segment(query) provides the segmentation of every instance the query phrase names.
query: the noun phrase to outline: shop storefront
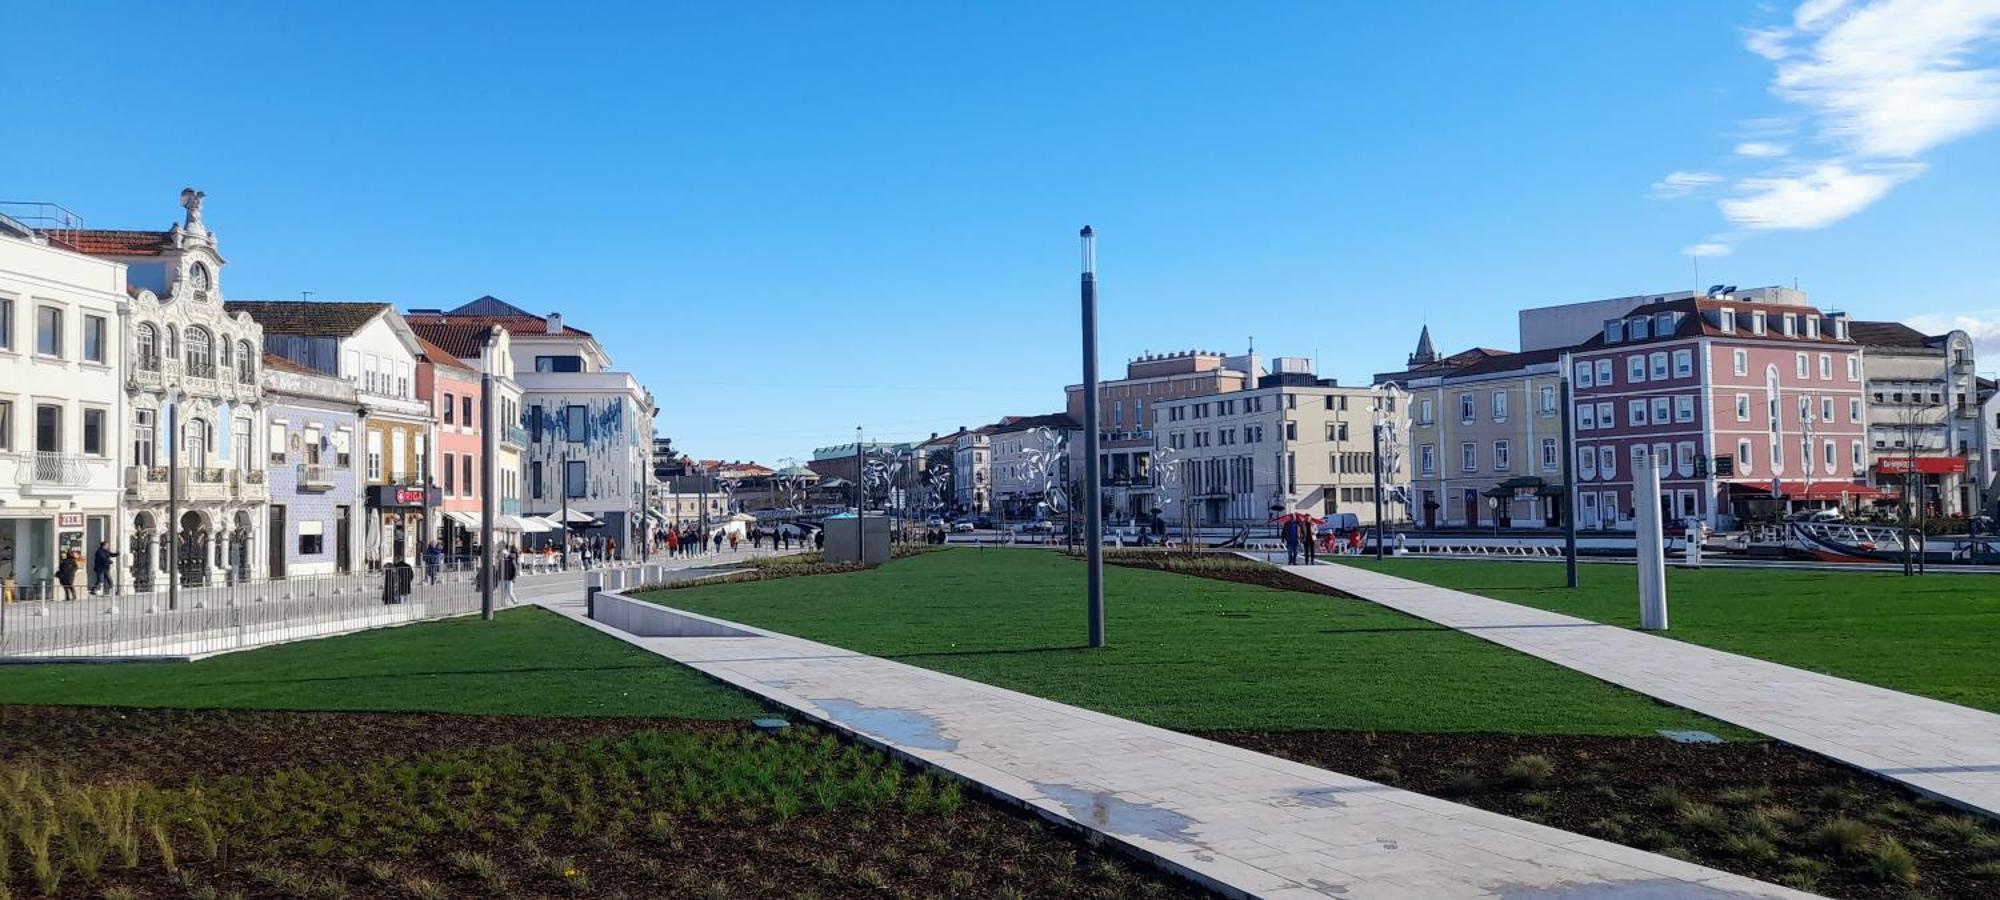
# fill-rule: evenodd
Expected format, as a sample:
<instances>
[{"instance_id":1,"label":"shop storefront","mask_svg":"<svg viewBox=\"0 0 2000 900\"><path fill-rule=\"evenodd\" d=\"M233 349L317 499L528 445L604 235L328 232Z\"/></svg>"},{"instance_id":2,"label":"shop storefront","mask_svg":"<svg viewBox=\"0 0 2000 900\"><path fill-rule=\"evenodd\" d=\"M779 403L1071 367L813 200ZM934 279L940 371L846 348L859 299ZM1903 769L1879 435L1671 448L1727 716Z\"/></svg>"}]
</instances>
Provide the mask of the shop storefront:
<instances>
[{"instance_id":1,"label":"shop storefront","mask_svg":"<svg viewBox=\"0 0 2000 900\"><path fill-rule=\"evenodd\" d=\"M370 569L378 569L386 562L403 561L416 565L420 560L424 538L423 527L427 508L435 506L442 501L441 491L435 488L427 490L421 487L396 485L369 485L365 500L368 509L367 562Z\"/></svg>"}]
</instances>

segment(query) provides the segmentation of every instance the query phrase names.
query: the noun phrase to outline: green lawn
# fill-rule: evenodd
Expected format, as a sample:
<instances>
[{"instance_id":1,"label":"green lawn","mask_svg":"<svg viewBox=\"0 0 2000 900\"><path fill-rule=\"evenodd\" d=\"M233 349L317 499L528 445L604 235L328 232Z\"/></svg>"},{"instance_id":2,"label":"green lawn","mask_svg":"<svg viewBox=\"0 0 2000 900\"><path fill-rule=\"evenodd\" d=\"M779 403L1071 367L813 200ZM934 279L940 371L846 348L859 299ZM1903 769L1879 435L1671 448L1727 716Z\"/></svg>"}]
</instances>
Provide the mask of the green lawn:
<instances>
[{"instance_id":1,"label":"green lawn","mask_svg":"<svg viewBox=\"0 0 2000 900\"><path fill-rule=\"evenodd\" d=\"M228 654L193 663L0 665L0 704L52 704L157 707L431 712L563 716L649 716L740 720L763 710L755 701L698 673L536 608L502 611L493 622L459 618Z\"/></svg>"},{"instance_id":2,"label":"green lawn","mask_svg":"<svg viewBox=\"0 0 2000 900\"><path fill-rule=\"evenodd\" d=\"M1943 574L1912 578L1889 573L1707 568L1694 571L1669 568L1670 637L1992 711L2000 711L2000 581L1988 576ZM1407 578L1631 628L1638 625L1636 574L1632 565L1581 564L1577 591L1563 588L1563 566L1547 563L1405 559L1381 562L1341 560Z\"/></svg>"},{"instance_id":3,"label":"green lawn","mask_svg":"<svg viewBox=\"0 0 2000 900\"><path fill-rule=\"evenodd\" d=\"M1177 729L1312 729L1647 735L1660 728L1697 728L1740 737L1743 732L1515 652L1369 604L1322 595L1289 592L1145 570L1106 567L1107 649L1084 649L1083 565L1048 551L956 549L900 560L877 570L665 591L650 599Z\"/></svg>"}]
</instances>

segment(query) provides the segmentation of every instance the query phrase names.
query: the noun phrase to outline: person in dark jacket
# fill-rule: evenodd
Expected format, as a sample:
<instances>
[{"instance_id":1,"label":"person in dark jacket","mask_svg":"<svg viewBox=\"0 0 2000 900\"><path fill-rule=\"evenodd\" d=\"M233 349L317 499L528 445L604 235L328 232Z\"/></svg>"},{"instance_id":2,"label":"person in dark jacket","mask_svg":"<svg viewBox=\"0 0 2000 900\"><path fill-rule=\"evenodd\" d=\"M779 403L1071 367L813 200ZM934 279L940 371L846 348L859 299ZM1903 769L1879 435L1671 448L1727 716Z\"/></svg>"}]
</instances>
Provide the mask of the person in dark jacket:
<instances>
[{"instance_id":1,"label":"person in dark jacket","mask_svg":"<svg viewBox=\"0 0 2000 900\"><path fill-rule=\"evenodd\" d=\"M518 575L518 565L516 553L510 549L505 555L501 568L501 583L506 605L511 606L517 603L514 587L515 581Z\"/></svg>"},{"instance_id":2,"label":"person in dark jacket","mask_svg":"<svg viewBox=\"0 0 2000 900\"><path fill-rule=\"evenodd\" d=\"M74 584L76 575L81 566L81 552L72 550L64 552L57 568L57 579L62 588L65 600L72 601L76 599L75 585Z\"/></svg>"},{"instance_id":3,"label":"person in dark jacket","mask_svg":"<svg viewBox=\"0 0 2000 900\"><path fill-rule=\"evenodd\" d=\"M116 590L112 578L113 560L120 554L109 549L107 541L101 541L94 552L92 562L92 576L90 586L90 593L96 595L101 587L102 593L108 596Z\"/></svg>"}]
</instances>

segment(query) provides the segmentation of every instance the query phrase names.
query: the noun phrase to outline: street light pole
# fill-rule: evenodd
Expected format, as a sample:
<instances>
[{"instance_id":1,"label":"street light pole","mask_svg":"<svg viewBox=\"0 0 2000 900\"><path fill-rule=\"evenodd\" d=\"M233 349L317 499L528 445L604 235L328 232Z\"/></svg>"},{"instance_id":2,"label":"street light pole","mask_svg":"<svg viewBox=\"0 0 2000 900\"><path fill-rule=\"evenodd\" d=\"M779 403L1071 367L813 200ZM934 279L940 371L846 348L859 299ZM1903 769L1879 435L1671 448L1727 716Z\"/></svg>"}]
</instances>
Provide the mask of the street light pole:
<instances>
[{"instance_id":1,"label":"street light pole","mask_svg":"<svg viewBox=\"0 0 2000 900\"><path fill-rule=\"evenodd\" d=\"M179 574L179 545L178 534L180 469L178 463L178 449L180 441L178 418L178 391L167 393L168 475L168 531L167 554L168 609L177 610L177 601Z\"/></svg>"},{"instance_id":2,"label":"street light pole","mask_svg":"<svg viewBox=\"0 0 2000 900\"><path fill-rule=\"evenodd\" d=\"M1566 354L1563 358L1563 372L1560 379L1561 407L1561 448L1563 455L1563 510L1566 587L1577 588L1577 539L1575 473L1576 449L1574 445L1573 421L1574 401L1569 372L1569 359Z\"/></svg>"},{"instance_id":3,"label":"street light pole","mask_svg":"<svg viewBox=\"0 0 2000 900\"><path fill-rule=\"evenodd\" d=\"M1091 648L1103 648L1105 640L1102 570L1102 532L1101 475L1099 462L1100 440L1096 284L1094 268L1094 231L1086 225L1080 232L1082 244L1081 304L1084 425L1086 472L1084 498L1088 506L1085 517L1087 607L1088 611L1088 643Z\"/></svg>"},{"instance_id":4,"label":"street light pole","mask_svg":"<svg viewBox=\"0 0 2000 900\"><path fill-rule=\"evenodd\" d=\"M570 490L569 461L569 452L566 448L562 461L561 517L562 567L567 572L569 564L570 538L570 527L568 502L568 495Z\"/></svg>"},{"instance_id":5,"label":"street light pole","mask_svg":"<svg viewBox=\"0 0 2000 900\"><path fill-rule=\"evenodd\" d=\"M1371 424L1372 442L1375 543L1376 559L1381 560L1386 558L1386 538L1384 526L1385 510L1383 476L1382 441L1382 398L1377 396Z\"/></svg>"},{"instance_id":6,"label":"street light pole","mask_svg":"<svg viewBox=\"0 0 2000 900\"><path fill-rule=\"evenodd\" d=\"M493 435L493 402L494 380L488 371L481 376L480 440L481 444L480 484L482 521L481 530L480 592L482 620L492 621L494 614L493 582L494 578L494 545L496 506L494 498L495 467L493 458L497 450Z\"/></svg>"}]
</instances>

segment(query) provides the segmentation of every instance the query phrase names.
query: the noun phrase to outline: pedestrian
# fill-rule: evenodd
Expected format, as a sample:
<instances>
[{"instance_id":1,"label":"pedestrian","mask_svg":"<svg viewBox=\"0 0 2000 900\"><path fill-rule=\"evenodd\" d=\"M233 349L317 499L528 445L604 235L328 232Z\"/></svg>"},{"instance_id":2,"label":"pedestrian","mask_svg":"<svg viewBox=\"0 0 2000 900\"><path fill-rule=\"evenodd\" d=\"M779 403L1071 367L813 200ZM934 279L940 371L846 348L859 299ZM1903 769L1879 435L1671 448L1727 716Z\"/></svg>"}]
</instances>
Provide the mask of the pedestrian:
<instances>
[{"instance_id":1,"label":"pedestrian","mask_svg":"<svg viewBox=\"0 0 2000 900\"><path fill-rule=\"evenodd\" d=\"M724 533L718 530L713 536L713 542L714 552L720 554L724 538Z\"/></svg>"},{"instance_id":2,"label":"pedestrian","mask_svg":"<svg viewBox=\"0 0 2000 900\"><path fill-rule=\"evenodd\" d=\"M441 543L433 542L424 549L423 560L426 584L438 584L440 580L440 573L444 559L444 553Z\"/></svg>"},{"instance_id":3,"label":"pedestrian","mask_svg":"<svg viewBox=\"0 0 2000 900\"><path fill-rule=\"evenodd\" d=\"M1281 529L1283 542L1286 549L1288 560L1288 565L1297 565L1299 561L1299 524L1295 518L1287 517Z\"/></svg>"},{"instance_id":4,"label":"pedestrian","mask_svg":"<svg viewBox=\"0 0 2000 900\"><path fill-rule=\"evenodd\" d=\"M733 531L728 534L728 539L731 551L736 552L739 548L739 534Z\"/></svg>"},{"instance_id":5,"label":"pedestrian","mask_svg":"<svg viewBox=\"0 0 2000 900\"><path fill-rule=\"evenodd\" d=\"M618 543L615 538L607 538L605 544L605 558L608 560L618 560Z\"/></svg>"},{"instance_id":6,"label":"pedestrian","mask_svg":"<svg viewBox=\"0 0 2000 900\"><path fill-rule=\"evenodd\" d=\"M814 549L823 551L824 546L825 534L824 527L814 529L813 538Z\"/></svg>"},{"instance_id":7,"label":"pedestrian","mask_svg":"<svg viewBox=\"0 0 2000 900\"><path fill-rule=\"evenodd\" d=\"M64 600L71 601L75 600L76 596L74 583L76 575L81 566L81 552L72 550L63 552L57 571L57 579L63 590Z\"/></svg>"},{"instance_id":8,"label":"pedestrian","mask_svg":"<svg viewBox=\"0 0 2000 900\"><path fill-rule=\"evenodd\" d=\"M104 595L111 595L115 589L112 578L113 559L120 554L109 549L107 541L101 541L94 552L92 562L92 577L89 592L94 595L98 593L100 586Z\"/></svg>"},{"instance_id":9,"label":"pedestrian","mask_svg":"<svg viewBox=\"0 0 2000 900\"><path fill-rule=\"evenodd\" d=\"M510 548L503 559L501 567L501 582L505 605L512 606L516 604L515 581L518 576L518 564L517 553Z\"/></svg>"},{"instance_id":10,"label":"pedestrian","mask_svg":"<svg viewBox=\"0 0 2000 900\"><path fill-rule=\"evenodd\" d=\"M1317 550L1317 537L1312 520L1308 518L1301 521L1301 541L1304 550L1306 565L1315 565Z\"/></svg>"},{"instance_id":11,"label":"pedestrian","mask_svg":"<svg viewBox=\"0 0 2000 900\"><path fill-rule=\"evenodd\" d=\"M1349 550L1351 554L1359 556L1362 551L1363 539L1361 529L1357 527L1349 533Z\"/></svg>"},{"instance_id":12,"label":"pedestrian","mask_svg":"<svg viewBox=\"0 0 2000 900\"><path fill-rule=\"evenodd\" d=\"M674 530L668 530L666 536L667 552L670 557L677 556L680 542L678 532Z\"/></svg>"}]
</instances>

